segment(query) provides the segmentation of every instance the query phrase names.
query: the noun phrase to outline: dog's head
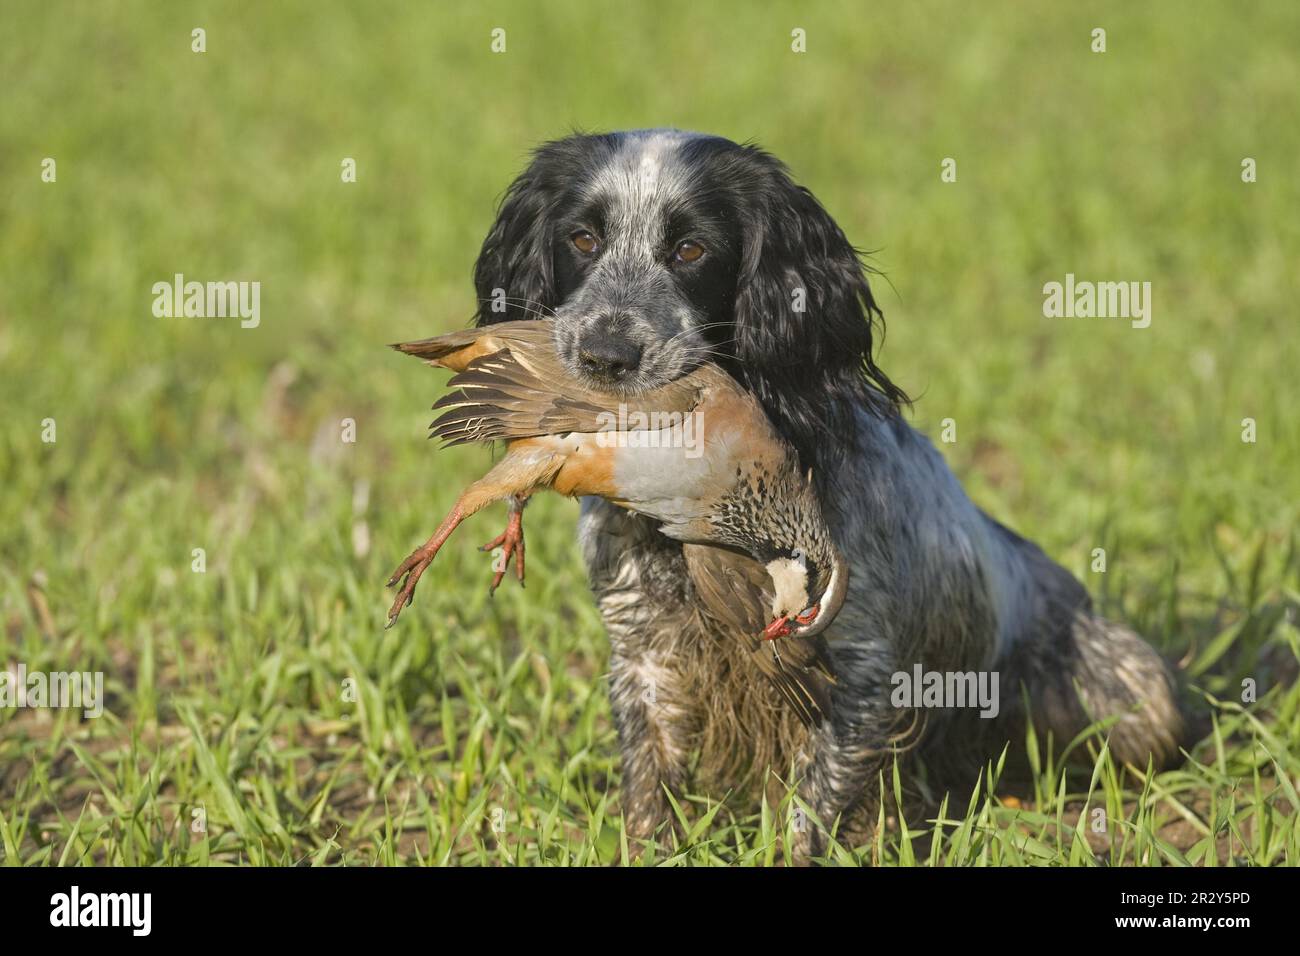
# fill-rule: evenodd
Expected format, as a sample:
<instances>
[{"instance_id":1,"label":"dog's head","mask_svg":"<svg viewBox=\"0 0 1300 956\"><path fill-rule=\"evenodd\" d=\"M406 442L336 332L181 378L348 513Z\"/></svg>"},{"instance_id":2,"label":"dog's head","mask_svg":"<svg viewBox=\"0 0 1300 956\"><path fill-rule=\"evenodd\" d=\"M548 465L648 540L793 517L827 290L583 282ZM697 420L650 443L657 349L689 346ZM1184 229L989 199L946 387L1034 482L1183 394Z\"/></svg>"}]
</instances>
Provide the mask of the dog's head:
<instances>
[{"instance_id":1,"label":"dog's head","mask_svg":"<svg viewBox=\"0 0 1300 956\"><path fill-rule=\"evenodd\" d=\"M604 391L631 393L662 385L704 361L717 361L754 392L810 464L819 439L846 432L844 417L861 404L885 414L906 398L872 362L873 321L880 318L857 253L836 224L808 191L794 184L779 161L759 149L715 137L668 129L596 135L578 135L543 145L507 193L475 267L480 323L526 318L552 318L560 354L572 373Z\"/></svg>"}]
</instances>

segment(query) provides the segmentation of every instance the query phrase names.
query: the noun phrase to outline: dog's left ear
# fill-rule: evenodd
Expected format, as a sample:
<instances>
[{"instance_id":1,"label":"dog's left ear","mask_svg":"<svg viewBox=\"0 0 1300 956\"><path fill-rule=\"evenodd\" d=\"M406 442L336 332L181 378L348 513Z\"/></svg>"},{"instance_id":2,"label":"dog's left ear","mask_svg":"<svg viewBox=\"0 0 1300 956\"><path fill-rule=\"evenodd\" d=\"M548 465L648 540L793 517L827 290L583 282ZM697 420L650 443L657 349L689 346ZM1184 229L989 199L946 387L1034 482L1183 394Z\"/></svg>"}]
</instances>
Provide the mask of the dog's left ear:
<instances>
[{"instance_id":1,"label":"dog's left ear","mask_svg":"<svg viewBox=\"0 0 1300 956\"><path fill-rule=\"evenodd\" d=\"M510 186L501 204L494 222L484 241L474 269L474 281L478 302L476 325L481 325L510 320L538 318L556 306L548 230L555 198L544 177L544 146L530 165Z\"/></svg>"},{"instance_id":2,"label":"dog's left ear","mask_svg":"<svg viewBox=\"0 0 1300 956\"><path fill-rule=\"evenodd\" d=\"M883 317L870 291L863 262L838 225L807 189L794 184L778 160L752 147L746 152L758 168L759 181L740 202L745 212L744 245L734 305L734 350L739 374L775 416L786 423L788 435L804 452L810 443L836 437L834 431L854 430L836 412L852 415L848 407L864 403L877 414L890 415L908 398L875 364L872 353L874 330L883 328Z\"/></svg>"}]
</instances>

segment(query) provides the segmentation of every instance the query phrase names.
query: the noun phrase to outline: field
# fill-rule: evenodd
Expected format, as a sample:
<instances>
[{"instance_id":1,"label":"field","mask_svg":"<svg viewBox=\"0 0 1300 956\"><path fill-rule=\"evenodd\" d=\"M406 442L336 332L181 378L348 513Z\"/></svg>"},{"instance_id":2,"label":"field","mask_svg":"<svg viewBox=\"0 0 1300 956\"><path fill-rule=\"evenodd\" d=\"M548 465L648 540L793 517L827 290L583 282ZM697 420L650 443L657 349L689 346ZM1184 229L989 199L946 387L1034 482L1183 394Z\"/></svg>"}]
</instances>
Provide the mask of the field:
<instances>
[{"instance_id":1,"label":"field","mask_svg":"<svg viewBox=\"0 0 1300 956\"><path fill-rule=\"evenodd\" d=\"M974 499L1080 576L1105 612L1128 621L1184 669L1203 729L1183 767L1144 779L1099 754L1093 775L1042 767L1028 795L1009 799L992 770L936 814L891 813L871 846L833 848L831 861L885 864L1300 864L1300 532L1300 337L1297 333L1300 184L1300 7L1293 3L1035 3L601 4L83 3L13 0L0 56L0 556L0 668L104 673L104 713L0 706L0 860L7 864L782 864L789 804L754 810L702 793L683 806L689 836L635 853L619 818L617 746L603 681L608 651L574 544L575 502L546 496L528 510L529 583L486 595L490 558L472 547L499 532L504 508L474 521L439 557L397 628L383 630L387 575L491 460L482 448L439 450L424 437L443 378L384 346L466 325L474 307L469 273L498 198L535 143L571 131L678 125L760 143L786 160L884 274L875 284L889 326L880 364L917 399L912 420L938 443L947 418L957 433L940 447ZM1066 278L1151 282L1151 322L1043 316L1043 285ZM260 320L155 317L153 284L185 278L260 281ZM1094 808L1107 811L1107 834L1088 829ZM806 30L806 53L791 51L794 28Z\"/></svg>"}]
</instances>

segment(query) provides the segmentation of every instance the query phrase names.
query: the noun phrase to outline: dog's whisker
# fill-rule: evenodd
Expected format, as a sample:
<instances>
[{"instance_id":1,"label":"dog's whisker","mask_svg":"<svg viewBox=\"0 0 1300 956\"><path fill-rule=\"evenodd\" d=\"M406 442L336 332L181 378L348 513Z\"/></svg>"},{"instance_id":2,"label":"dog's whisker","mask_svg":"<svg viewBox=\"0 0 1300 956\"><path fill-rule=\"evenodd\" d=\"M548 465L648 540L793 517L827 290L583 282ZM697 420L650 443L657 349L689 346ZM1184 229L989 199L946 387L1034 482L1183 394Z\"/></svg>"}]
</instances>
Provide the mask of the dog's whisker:
<instances>
[{"instance_id":1,"label":"dog's whisker","mask_svg":"<svg viewBox=\"0 0 1300 956\"><path fill-rule=\"evenodd\" d=\"M481 304L494 304L499 301L524 310L526 314L532 315L542 318L553 318L556 314L556 310L542 303L520 297L508 297L480 298L476 300Z\"/></svg>"}]
</instances>

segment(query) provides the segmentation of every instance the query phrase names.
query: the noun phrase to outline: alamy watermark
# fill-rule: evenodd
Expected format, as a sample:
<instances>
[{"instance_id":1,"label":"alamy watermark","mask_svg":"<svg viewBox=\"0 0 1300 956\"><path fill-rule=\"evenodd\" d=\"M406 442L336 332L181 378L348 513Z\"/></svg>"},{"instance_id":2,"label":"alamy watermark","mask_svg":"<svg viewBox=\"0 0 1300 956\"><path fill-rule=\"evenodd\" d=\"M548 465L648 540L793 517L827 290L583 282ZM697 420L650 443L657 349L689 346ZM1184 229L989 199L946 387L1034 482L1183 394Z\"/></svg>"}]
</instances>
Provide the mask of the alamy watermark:
<instances>
[{"instance_id":1,"label":"alamy watermark","mask_svg":"<svg viewBox=\"0 0 1300 956\"><path fill-rule=\"evenodd\" d=\"M1043 286L1043 315L1048 318L1130 318L1132 328L1148 328L1152 318L1152 295L1150 282L1125 281L1109 282L1076 281L1074 273L1067 273L1064 283L1052 281Z\"/></svg>"},{"instance_id":2,"label":"alamy watermark","mask_svg":"<svg viewBox=\"0 0 1300 956\"><path fill-rule=\"evenodd\" d=\"M691 412L630 411L625 403L620 403L617 412L605 411L597 415L598 430L596 440L599 447L627 448L684 448L686 458L698 458L702 456L703 414L700 410Z\"/></svg>"},{"instance_id":3,"label":"alamy watermark","mask_svg":"<svg viewBox=\"0 0 1300 956\"><path fill-rule=\"evenodd\" d=\"M897 708L979 708L981 718L995 719L1000 711L999 676L998 671L924 671L921 664L917 662L911 671L897 671L891 677L891 704Z\"/></svg>"},{"instance_id":4,"label":"alamy watermark","mask_svg":"<svg viewBox=\"0 0 1300 956\"><path fill-rule=\"evenodd\" d=\"M147 892L81 892L79 885L72 885L68 893L57 893L50 897L51 910L49 922L52 927L61 928L92 927L129 928L135 937L150 936L152 894Z\"/></svg>"},{"instance_id":5,"label":"alamy watermark","mask_svg":"<svg viewBox=\"0 0 1300 956\"><path fill-rule=\"evenodd\" d=\"M28 671L25 664L19 663L14 670L0 670L0 708L62 708L81 709L85 718L97 718L103 715L103 672L54 672Z\"/></svg>"},{"instance_id":6,"label":"alamy watermark","mask_svg":"<svg viewBox=\"0 0 1300 956\"><path fill-rule=\"evenodd\" d=\"M238 317L242 328L256 328L260 323L260 281L185 281L183 273L176 273L171 282L161 281L154 283L151 289L154 296L152 310L154 317L163 318L193 317L204 318Z\"/></svg>"}]
</instances>

